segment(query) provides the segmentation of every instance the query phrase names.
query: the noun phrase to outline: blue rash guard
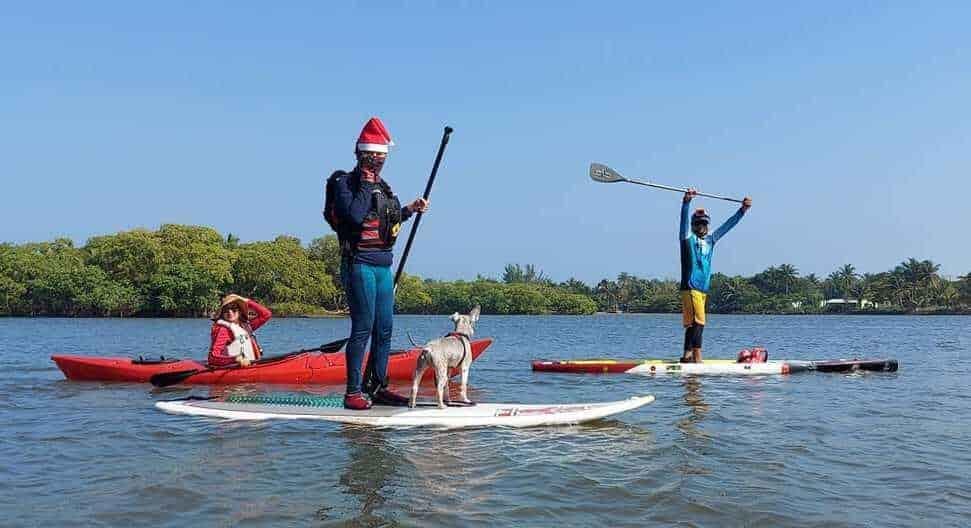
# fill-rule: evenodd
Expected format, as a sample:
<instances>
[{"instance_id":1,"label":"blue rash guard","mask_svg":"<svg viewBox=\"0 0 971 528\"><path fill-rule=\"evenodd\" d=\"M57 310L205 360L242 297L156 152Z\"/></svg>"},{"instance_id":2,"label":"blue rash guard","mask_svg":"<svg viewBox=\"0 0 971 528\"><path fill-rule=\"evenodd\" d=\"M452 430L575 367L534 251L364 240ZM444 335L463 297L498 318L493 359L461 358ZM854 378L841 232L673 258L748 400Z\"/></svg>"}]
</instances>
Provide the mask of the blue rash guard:
<instances>
[{"instance_id":1,"label":"blue rash guard","mask_svg":"<svg viewBox=\"0 0 971 528\"><path fill-rule=\"evenodd\" d=\"M722 237L736 225L745 213L741 208L710 235L700 238L691 231L689 210L691 202L683 202L681 209L681 219L679 236L681 257L681 290L696 290L706 293L710 290L711 262L714 246L718 241Z\"/></svg>"},{"instance_id":2,"label":"blue rash guard","mask_svg":"<svg viewBox=\"0 0 971 528\"><path fill-rule=\"evenodd\" d=\"M362 181L356 168L347 178L342 179L338 185L335 200L335 210L341 221L350 225L360 226L372 209L372 192L376 189L376 184ZM391 249L378 251L354 251L354 263L367 264L377 266L392 266L393 257ZM406 207L401 208L401 223L405 222L413 213Z\"/></svg>"}]
</instances>

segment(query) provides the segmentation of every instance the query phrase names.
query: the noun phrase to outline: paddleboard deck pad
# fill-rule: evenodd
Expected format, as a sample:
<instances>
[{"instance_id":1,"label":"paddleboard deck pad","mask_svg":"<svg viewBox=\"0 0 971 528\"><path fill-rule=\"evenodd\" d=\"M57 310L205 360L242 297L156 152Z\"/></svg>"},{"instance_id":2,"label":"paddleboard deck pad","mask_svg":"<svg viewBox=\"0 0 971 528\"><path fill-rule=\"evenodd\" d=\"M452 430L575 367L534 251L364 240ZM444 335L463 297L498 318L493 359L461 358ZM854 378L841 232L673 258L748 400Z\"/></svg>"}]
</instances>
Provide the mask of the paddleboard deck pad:
<instances>
[{"instance_id":1,"label":"paddleboard deck pad","mask_svg":"<svg viewBox=\"0 0 971 528\"><path fill-rule=\"evenodd\" d=\"M532 362L532 370L539 372L574 373L623 373L647 375L783 375L801 372L817 371L822 372L844 372L863 371L894 372L898 370L898 362L894 359L788 360L775 360L762 362L742 363L728 359L716 359L706 360L701 363L681 363L676 360L649 359L639 360L584 359L554 361L538 360Z\"/></svg>"},{"instance_id":2,"label":"paddleboard deck pad","mask_svg":"<svg viewBox=\"0 0 971 528\"><path fill-rule=\"evenodd\" d=\"M479 427L524 427L577 424L599 419L636 409L654 401L654 395L635 396L625 400L608 402L569 404L514 404L479 403L472 405L448 406L441 410L433 403L421 403L416 408L379 406L363 411L343 409L343 398L338 396L286 395L266 394L262 395L232 396L221 399L195 398L156 402L155 407L167 413L221 418L235 420L297 419L316 420L384 427L429 427L452 428Z\"/></svg>"}]
</instances>

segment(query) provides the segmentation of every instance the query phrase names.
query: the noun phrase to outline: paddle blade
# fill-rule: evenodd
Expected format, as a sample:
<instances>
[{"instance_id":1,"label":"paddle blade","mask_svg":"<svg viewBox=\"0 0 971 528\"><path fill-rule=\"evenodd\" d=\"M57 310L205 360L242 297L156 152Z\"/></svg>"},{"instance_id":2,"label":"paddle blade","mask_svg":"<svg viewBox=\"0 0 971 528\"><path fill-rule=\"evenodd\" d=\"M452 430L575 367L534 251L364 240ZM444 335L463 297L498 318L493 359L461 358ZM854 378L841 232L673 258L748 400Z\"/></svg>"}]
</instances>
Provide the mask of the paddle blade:
<instances>
[{"instance_id":1,"label":"paddle blade","mask_svg":"<svg viewBox=\"0 0 971 528\"><path fill-rule=\"evenodd\" d=\"M188 370L162 373L151 376L149 382L156 387L166 387L180 383L189 377L201 371L201 369L192 369Z\"/></svg>"},{"instance_id":2,"label":"paddle blade","mask_svg":"<svg viewBox=\"0 0 971 528\"><path fill-rule=\"evenodd\" d=\"M618 173L605 165L597 163L591 163L589 172L591 179L598 182L605 183L625 182L627 180Z\"/></svg>"}]
</instances>

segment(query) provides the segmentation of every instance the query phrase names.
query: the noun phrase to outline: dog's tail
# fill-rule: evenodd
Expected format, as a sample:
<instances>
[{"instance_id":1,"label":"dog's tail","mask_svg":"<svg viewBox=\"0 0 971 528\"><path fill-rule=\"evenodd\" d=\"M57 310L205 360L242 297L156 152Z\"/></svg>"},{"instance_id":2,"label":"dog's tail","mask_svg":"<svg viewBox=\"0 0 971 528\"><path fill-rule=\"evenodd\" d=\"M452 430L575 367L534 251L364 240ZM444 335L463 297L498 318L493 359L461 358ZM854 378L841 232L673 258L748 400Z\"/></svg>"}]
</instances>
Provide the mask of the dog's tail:
<instances>
[{"instance_id":1,"label":"dog's tail","mask_svg":"<svg viewBox=\"0 0 971 528\"><path fill-rule=\"evenodd\" d=\"M418 344L411 335L410 332L406 332L407 335L410 341L414 347L418 348L422 348L422 345Z\"/></svg>"}]
</instances>

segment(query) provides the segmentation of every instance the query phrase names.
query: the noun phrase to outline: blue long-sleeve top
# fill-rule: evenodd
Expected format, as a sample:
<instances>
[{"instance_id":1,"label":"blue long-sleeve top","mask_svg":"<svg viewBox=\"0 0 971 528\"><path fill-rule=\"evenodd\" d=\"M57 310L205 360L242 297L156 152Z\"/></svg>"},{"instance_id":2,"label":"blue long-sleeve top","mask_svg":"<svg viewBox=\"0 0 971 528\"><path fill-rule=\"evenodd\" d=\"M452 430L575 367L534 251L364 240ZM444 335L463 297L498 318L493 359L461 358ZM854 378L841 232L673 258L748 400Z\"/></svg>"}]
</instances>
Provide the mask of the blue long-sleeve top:
<instances>
[{"instance_id":1,"label":"blue long-sleeve top","mask_svg":"<svg viewBox=\"0 0 971 528\"><path fill-rule=\"evenodd\" d=\"M360 173L355 169L345 178L338 180L334 204L334 208L341 224L361 226L372 208L372 194L380 189L377 184L360 180ZM392 266L393 256L391 249L381 251L360 251L355 253L354 262L378 266ZM413 213L406 207L401 207L401 213L402 223L410 218Z\"/></svg>"},{"instance_id":2,"label":"blue long-sleeve top","mask_svg":"<svg viewBox=\"0 0 971 528\"><path fill-rule=\"evenodd\" d=\"M692 232L690 222L690 202L682 202L679 238L681 258L681 290L696 290L706 293L710 290L711 261L715 244L729 231L736 225L746 212L741 208L712 233L700 238Z\"/></svg>"}]
</instances>

